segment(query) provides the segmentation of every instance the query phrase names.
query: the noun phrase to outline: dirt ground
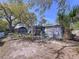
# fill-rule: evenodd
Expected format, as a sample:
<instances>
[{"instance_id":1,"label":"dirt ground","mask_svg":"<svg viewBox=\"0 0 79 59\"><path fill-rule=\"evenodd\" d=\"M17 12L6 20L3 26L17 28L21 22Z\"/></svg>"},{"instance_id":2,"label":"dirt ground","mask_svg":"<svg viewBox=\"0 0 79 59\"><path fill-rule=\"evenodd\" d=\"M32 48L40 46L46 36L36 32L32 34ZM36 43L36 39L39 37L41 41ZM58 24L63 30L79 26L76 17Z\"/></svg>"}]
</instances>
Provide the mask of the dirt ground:
<instances>
[{"instance_id":1,"label":"dirt ground","mask_svg":"<svg viewBox=\"0 0 79 59\"><path fill-rule=\"evenodd\" d=\"M0 59L79 59L79 46L76 46L79 44L67 42L55 41L38 41L38 40L33 42L29 41L15 40L11 40L13 41L7 41L0 49Z\"/></svg>"}]
</instances>

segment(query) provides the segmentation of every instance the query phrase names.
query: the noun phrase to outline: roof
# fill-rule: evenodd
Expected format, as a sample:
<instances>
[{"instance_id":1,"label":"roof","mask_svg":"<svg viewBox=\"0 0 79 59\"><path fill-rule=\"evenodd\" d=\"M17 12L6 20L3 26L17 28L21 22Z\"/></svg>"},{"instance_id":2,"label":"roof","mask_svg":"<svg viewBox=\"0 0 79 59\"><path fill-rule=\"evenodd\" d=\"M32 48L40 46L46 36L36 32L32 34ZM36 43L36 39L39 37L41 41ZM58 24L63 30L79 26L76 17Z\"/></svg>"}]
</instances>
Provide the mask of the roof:
<instances>
[{"instance_id":1,"label":"roof","mask_svg":"<svg viewBox=\"0 0 79 59\"><path fill-rule=\"evenodd\" d=\"M35 27L41 27L50 28L54 28L61 27L61 25L42 25L44 26L36 25L32 26ZM26 27L25 24L21 23L18 23L15 27L15 29L21 28L22 27ZM31 27L31 26L30 25L30 27Z\"/></svg>"},{"instance_id":2,"label":"roof","mask_svg":"<svg viewBox=\"0 0 79 59\"><path fill-rule=\"evenodd\" d=\"M23 27L27 27L24 25L26 24L20 23L16 25L15 28L16 29Z\"/></svg>"},{"instance_id":3,"label":"roof","mask_svg":"<svg viewBox=\"0 0 79 59\"><path fill-rule=\"evenodd\" d=\"M47 28L51 28L54 27L52 28L62 27L59 25L50 25L46 26L43 27Z\"/></svg>"}]
</instances>

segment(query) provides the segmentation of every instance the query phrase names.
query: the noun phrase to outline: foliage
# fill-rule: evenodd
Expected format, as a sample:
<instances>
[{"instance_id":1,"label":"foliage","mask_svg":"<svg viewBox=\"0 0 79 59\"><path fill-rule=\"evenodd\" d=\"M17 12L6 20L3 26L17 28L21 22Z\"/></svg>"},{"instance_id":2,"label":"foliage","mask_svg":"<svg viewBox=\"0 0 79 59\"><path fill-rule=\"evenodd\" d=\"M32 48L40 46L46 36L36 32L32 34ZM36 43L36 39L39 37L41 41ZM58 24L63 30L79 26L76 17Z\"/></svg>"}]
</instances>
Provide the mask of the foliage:
<instances>
[{"instance_id":1,"label":"foliage","mask_svg":"<svg viewBox=\"0 0 79 59\"><path fill-rule=\"evenodd\" d=\"M52 5L52 0L29 0L30 3L30 5L32 8L35 8L35 11L39 11L40 12L40 14L43 14L46 10L49 9L51 6ZM37 8L37 7L39 7ZM36 8L35 7L36 7Z\"/></svg>"},{"instance_id":2,"label":"foliage","mask_svg":"<svg viewBox=\"0 0 79 59\"><path fill-rule=\"evenodd\" d=\"M13 31L12 22L16 19L11 17L14 17L13 14L13 13L7 6L7 4L0 4L0 11L3 11L1 16L7 20L10 32L11 32Z\"/></svg>"},{"instance_id":3,"label":"foliage","mask_svg":"<svg viewBox=\"0 0 79 59\"><path fill-rule=\"evenodd\" d=\"M11 33L13 29L14 29L12 25L13 25L13 23L16 20L20 21L21 22L25 23L26 25L30 25L30 26L33 25L36 20L36 15L34 13L30 13L27 11L28 8L27 5L24 4L18 4L18 5L17 4L13 5L13 4L2 4L0 6L1 6L0 9L1 11L4 11L0 14L3 18L5 18L7 21L8 22L9 28ZM31 25L30 24L31 24Z\"/></svg>"},{"instance_id":4,"label":"foliage","mask_svg":"<svg viewBox=\"0 0 79 59\"><path fill-rule=\"evenodd\" d=\"M13 4L15 3L20 4L18 3L23 4L23 0L8 0L9 3L13 3Z\"/></svg>"},{"instance_id":5,"label":"foliage","mask_svg":"<svg viewBox=\"0 0 79 59\"><path fill-rule=\"evenodd\" d=\"M68 16L67 18L69 18L69 21L67 22L67 25L68 23L71 23L69 24L70 27L69 28L73 28L74 29L73 27L75 26L76 27L78 23L77 22L79 21L79 6L78 5L73 7L70 11L69 14L67 14ZM77 23L77 24L76 24Z\"/></svg>"},{"instance_id":6,"label":"foliage","mask_svg":"<svg viewBox=\"0 0 79 59\"><path fill-rule=\"evenodd\" d=\"M23 4L23 5L18 4L20 5L15 5L11 4L7 6L13 13L16 18L20 19L21 15L25 12L27 12L27 10L26 7L27 9L26 5Z\"/></svg>"},{"instance_id":7,"label":"foliage","mask_svg":"<svg viewBox=\"0 0 79 59\"><path fill-rule=\"evenodd\" d=\"M50 8L52 4L52 0L26 0L26 4L30 6L28 7L31 8L35 9L36 13L37 11L40 12L40 14L43 14L46 10ZM11 1L13 0L7 0L11 3L21 4L25 4L24 3L23 1L25 0L17 0Z\"/></svg>"},{"instance_id":8,"label":"foliage","mask_svg":"<svg viewBox=\"0 0 79 59\"><path fill-rule=\"evenodd\" d=\"M58 18L58 20L57 20L59 24L65 28L69 28L70 24L70 20L68 15L59 15ZM63 19L62 20L62 18L63 18Z\"/></svg>"},{"instance_id":9,"label":"foliage","mask_svg":"<svg viewBox=\"0 0 79 59\"><path fill-rule=\"evenodd\" d=\"M79 29L79 21L77 22L75 22L73 28L74 29Z\"/></svg>"},{"instance_id":10,"label":"foliage","mask_svg":"<svg viewBox=\"0 0 79 59\"><path fill-rule=\"evenodd\" d=\"M66 0L58 0L60 1L57 0L58 4L58 19L57 19L60 25L64 26L64 22L63 24L65 18L64 18L67 7L67 5L66 7L67 3Z\"/></svg>"},{"instance_id":11,"label":"foliage","mask_svg":"<svg viewBox=\"0 0 79 59\"><path fill-rule=\"evenodd\" d=\"M62 27L63 33L63 40L66 40L71 39L70 24L70 18L68 14L66 14L67 6L68 8L67 4L67 0L59 0L58 3L58 19L57 19L59 23L63 28Z\"/></svg>"},{"instance_id":12,"label":"foliage","mask_svg":"<svg viewBox=\"0 0 79 59\"><path fill-rule=\"evenodd\" d=\"M0 31L6 31L7 29L7 27L8 23L6 21L0 20Z\"/></svg>"},{"instance_id":13,"label":"foliage","mask_svg":"<svg viewBox=\"0 0 79 59\"><path fill-rule=\"evenodd\" d=\"M71 18L71 22L74 23L78 21L79 17L79 6L77 5L78 6L74 6L73 8L69 13L69 17Z\"/></svg>"},{"instance_id":14,"label":"foliage","mask_svg":"<svg viewBox=\"0 0 79 59\"><path fill-rule=\"evenodd\" d=\"M67 8L65 7L67 5L65 4L66 2L64 1L62 5L61 4L59 10L58 10L58 19L57 19L60 25L64 26L66 28L68 27L68 28L72 28L70 26L73 23L73 24L78 21L79 18L79 6L78 5L73 7L69 12L66 13L66 10ZM62 7L62 6L64 6ZM64 8L63 8L64 7ZM62 10L61 10L62 9Z\"/></svg>"},{"instance_id":15,"label":"foliage","mask_svg":"<svg viewBox=\"0 0 79 59\"><path fill-rule=\"evenodd\" d=\"M65 3L60 5L60 7L59 7L59 11L58 11L58 21L60 25L64 27L64 36L63 36L63 39L73 39L71 38L71 30L70 29L74 28L72 27L74 23L76 23L78 21L79 18L79 6L75 6L75 7L73 7L73 9L71 9L69 13L66 13L66 10L67 8L65 7ZM78 26L76 25L76 26ZM64 1L65 2L65 1ZM64 7L65 7L65 8Z\"/></svg>"},{"instance_id":16,"label":"foliage","mask_svg":"<svg viewBox=\"0 0 79 59\"><path fill-rule=\"evenodd\" d=\"M22 17L23 18L22 23L23 21L26 25L30 26L33 26L35 23L37 19L35 14L33 13L25 13L27 14L23 14Z\"/></svg>"},{"instance_id":17,"label":"foliage","mask_svg":"<svg viewBox=\"0 0 79 59\"><path fill-rule=\"evenodd\" d=\"M31 23L33 25L35 23L36 19L36 15L34 13L30 13L28 10L29 6L28 4L24 4L22 0L15 0L16 3L14 4L16 5L12 4L13 2L9 4L10 11L11 10L14 14L14 15L18 20L19 21L25 23L28 27L30 25L31 27ZM19 1L20 1L20 2L19 3ZM22 3L21 4L21 2L22 2Z\"/></svg>"}]
</instances>

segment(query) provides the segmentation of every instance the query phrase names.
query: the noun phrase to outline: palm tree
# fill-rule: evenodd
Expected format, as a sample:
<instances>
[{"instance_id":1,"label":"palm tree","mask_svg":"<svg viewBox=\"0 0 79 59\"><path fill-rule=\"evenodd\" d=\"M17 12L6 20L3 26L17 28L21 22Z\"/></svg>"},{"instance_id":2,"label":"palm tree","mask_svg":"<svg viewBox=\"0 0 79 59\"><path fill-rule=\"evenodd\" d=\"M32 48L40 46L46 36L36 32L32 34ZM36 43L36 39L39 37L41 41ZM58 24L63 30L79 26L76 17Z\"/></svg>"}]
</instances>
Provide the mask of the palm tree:
<instances>
[{"instance_id":1,"label":"palm tree","mask_svg":"<svg viewBox=\"0 0 79 59\"><path fill-rule=\"evenodd\" d=\"M70 34L69 36L70 32L69 28L70 26L70 22L69 17L70 16L66 15L66 11L68 6L67 5L67 1L65 0L59 0L58 3L58 19L57 20L59 23L63 28L62 27L63 31L63 38L64 40L69 39L70 39Z\"/></svg>"},{"instance_id":2,"label":"palm tree","mask_svg":"<svg viewBox=\"0 0 79 59\"><path fill-rule=\"evenodd\" d=\"M71 35L70 30L70 20L69 15L58 15L58 20L59 24L64 28L61 29L65 32L61 34L63 34L63 40L70 39L70 33Z\"/></svg>"},{"instance_id":3,"label":"palm tree","mask_svg":"<svg viewBox=\"0 0 79 59\"><path fill-rule=\"evenodd\" d=\"M73 24L78 21L79 17L78 14L79 16L78 12L79 14L79 6L75 6L75 8L74 6L72 10L70 10L70 12L68 14L64 13L61 14L60 12L58 15L58 21L60 25L64 27L64 34L63 38L64 40L73 38L71 36L71 29L74 29L70 26Z\"/></svg>"},{"instance_id":4,"label":"palm tree","mask_svg":"<svg viewBox=\"0 0 79 59\"><path fill-rule=\"evenodd\" d=\"M79 6L77 5L78 6L74 6L72 10L70 11L69 16L70 17L71 21L73 24L78 21L79 17Z\"/></svg>"}]
</instances>

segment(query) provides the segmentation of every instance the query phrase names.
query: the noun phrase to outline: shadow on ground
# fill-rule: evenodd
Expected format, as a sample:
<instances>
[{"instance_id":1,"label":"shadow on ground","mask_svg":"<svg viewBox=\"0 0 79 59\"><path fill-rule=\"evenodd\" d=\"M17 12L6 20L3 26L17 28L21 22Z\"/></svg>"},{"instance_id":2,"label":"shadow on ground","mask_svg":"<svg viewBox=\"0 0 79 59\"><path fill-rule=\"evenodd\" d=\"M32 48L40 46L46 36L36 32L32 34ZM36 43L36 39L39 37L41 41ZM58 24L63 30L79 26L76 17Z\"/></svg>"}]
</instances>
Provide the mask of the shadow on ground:
<instances>
[{"instance_id":1,"label":"shadow on ground","mask_svg":"<svg viewBox=\"0 0 79 59\"><path fill-rule=\"evenodd\" d=\"M0 47L4 45L5 42L0 42Z\"/></svg>"}]
</instances>

